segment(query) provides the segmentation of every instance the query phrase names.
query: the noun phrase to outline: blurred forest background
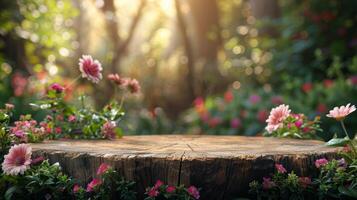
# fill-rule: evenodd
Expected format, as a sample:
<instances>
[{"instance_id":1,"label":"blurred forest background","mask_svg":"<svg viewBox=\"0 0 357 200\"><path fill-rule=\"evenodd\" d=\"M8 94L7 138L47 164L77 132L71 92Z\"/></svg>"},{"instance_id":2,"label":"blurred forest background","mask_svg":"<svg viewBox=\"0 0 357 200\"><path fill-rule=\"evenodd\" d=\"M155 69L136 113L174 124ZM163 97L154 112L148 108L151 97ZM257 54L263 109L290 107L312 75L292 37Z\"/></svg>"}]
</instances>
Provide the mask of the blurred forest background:
<instances>
[{"instance_id":1,"label":"blurred forest background","mask_svg":"<svg viewBox=\"0 0 357 200\"><path fill-rule=\"evenodd\" d=\"M170 0L0 0L0 104L11 102L17 106L16 113L30 113L40 119L44 114L31 109L29 102L42 97L44 88L56 81L66 86L79 75L78 60L82 54L90 54L102 63L105 74L116 73L137 78L142 86L141 94L126 100L127 116L122 125L126 133L139 134L188 133L251 135L262 133L270 108L282 103L289 104L295 112L305 112L310 118L320 115L324 125L323 139L328 139L339 129L324 116L334 106L348 103L357 104L357 1L352 0ZM91 103L101 108L110 98L113 88L104 80L97 86L84 81L70 88L67 100L75 99L83 92L93 93ZM347 122L351 134L357 131L357 118L354 114Z\"/></svg>"}]
</instances>

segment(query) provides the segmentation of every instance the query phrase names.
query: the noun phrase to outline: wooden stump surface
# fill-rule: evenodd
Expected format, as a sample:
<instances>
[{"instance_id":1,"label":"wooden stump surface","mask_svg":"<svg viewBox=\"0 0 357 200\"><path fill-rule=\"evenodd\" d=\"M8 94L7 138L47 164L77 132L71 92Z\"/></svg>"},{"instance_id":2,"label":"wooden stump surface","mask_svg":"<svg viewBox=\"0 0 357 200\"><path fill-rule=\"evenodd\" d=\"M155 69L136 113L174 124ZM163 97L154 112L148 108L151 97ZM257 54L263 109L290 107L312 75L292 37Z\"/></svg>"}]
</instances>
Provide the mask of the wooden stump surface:
<instances>
[{"instance_id":1,"label":"wooden stump surface","mask_svg":"<svg viewBox=\"0 0 357 200\"><path fill-rule=\"evenodd\" d=\"M153 185L158 178L166 183L176 185L183 184L187 186L194 185L201 188L201 199L206 200L230 199L246 195L249 188L248 183L255 179L259 179L274 172L274 163L281 163L289 170L293 170L299 175L307 176L317 172L313 162L320 157L332 158L337 157L337 148L325 147L322 141L281 139L261 137L219 136L175 135L151 135L149 136L126 136L121 139L112 141L106 140L68 140L48 141L38 144L31 144L35 156L41 155L53 162L59 162L64 171L85 183L95 176L98 166L104 162L111 165L121 173L126 179L135 181L138 194L140 200L146 188Z\"/></svg>"}]
</instances>

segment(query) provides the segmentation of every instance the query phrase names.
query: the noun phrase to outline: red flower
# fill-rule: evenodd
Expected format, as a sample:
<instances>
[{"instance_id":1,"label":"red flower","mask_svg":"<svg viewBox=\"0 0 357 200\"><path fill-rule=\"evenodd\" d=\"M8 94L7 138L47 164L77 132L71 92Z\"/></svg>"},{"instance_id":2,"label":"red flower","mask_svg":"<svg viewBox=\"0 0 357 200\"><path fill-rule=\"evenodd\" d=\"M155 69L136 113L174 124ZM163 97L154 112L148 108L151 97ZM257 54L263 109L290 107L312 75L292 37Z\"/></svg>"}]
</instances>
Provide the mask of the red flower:
<instances>
[{"instance_id":1,"label":"red flower","mask_svg":"<svg viewBox=\"0 0 357 200\"><path fill-rule=\"evenodd\" d=\"M234 96L232 92L233 91L228 90L230 91L225 92L224 97L224 98L227 103L230 103L232 100L233 102Z\"/></svg>"},{"instance_id":2,"label":"red flower","mask_svg":"<svg viewBox=\"0 0 357 200\"><path fill-rule=\"evenodd\" d=\"M55 131L57 134L61 134L62 132L62 131L61 127L57 127L56 126Z\"/></svg>"},{"instance_id":3,"label":"red flower","mask_svg":"<svg viewBox=\"0 0 357 200\"><path fill-rule=\"evenodd\" d=\"M275 168L277 169L278 173L279 173L283 174L287 172L287 170L282 166L284 165L279 164L275 164Z\"/></svg>"},{"instance_id":4,"label":"red flower","mask_svg":"<svg viewBox=\"0 0 357 200\"><path fill-rule=\"evenodd\" d=\"M310 92L313 88L313 87L312 83L307 82L308 83L304 83L302 86L302 90L306 93Z\"/></svg>"},{"instance_id":5,"label":"red flower","mask_svg":"<svg viewBox=\"0 0 357 200\"><path fill-rule=\"evenodd\" d=\"M196 199L199 199L200 197L200 195L198 189L194 186L190 186L187 190L187 191L190 195Z\"/></svg>"},{"instance_id":6,"label":"red flower","mask_svg":"<svg viewBox=\"0 0 357 200\"><path fill-rule=\"evenodd\" d=\"M97 186L101 185L102 181L101 183L101 180L97 179L93 179L87 186L87 187L86 191L88 192L92 192Z\"/></svg>"},{"instance_id":7,"label":"red flower","mask_svg":"<svg viewBox=\"0 0 357 200\"><path fill-rule=\"evenodd\" d=\"M103 174L111 168L108 164L104 163L102 163L99 167L97 171L97 175L102 175Z\"/></svg>"},{"instance_id":8,"label":"red flower","mask_svg":"<svg viewBox=\"0 0 357 200\"><path fill-rule=\"evenodd\" d=\"M317 107L316 109L318 113L322 114L327 112L327 108L325 104L320 103Z\"/></svg>"},{"instance_id":9,"label":"red flower","mask_svg":"<svg viewBox=\"0 0 357 200\"><path fill-rule=\"evenodd\" d=\"M221 118L217 117L214 117L209 120L209 125L211 128L215 128L217 126L221 123Z\"/></svg>"},{"instance_id":10,"label":"red flower","mask_svg":"<svg viewBox=\"0 0 357 200\"><path fill-rule=\"evenodd\" d=\"M352 84L353 85L357 85L357 75L353 75L355 76L351 76L349 79L349 80Z\"/></svg>"},{"instance_id":11,"label":"red flower","mask_svg":"<svg viewBox=\"0 0 357 200\"><path fill-rule=\"evenodd\" d=\"M325 79L323 82L323 83L326 88L330 88L332 85L333 87L334 81L330 79Z\"/></svg>"}]
</instances>

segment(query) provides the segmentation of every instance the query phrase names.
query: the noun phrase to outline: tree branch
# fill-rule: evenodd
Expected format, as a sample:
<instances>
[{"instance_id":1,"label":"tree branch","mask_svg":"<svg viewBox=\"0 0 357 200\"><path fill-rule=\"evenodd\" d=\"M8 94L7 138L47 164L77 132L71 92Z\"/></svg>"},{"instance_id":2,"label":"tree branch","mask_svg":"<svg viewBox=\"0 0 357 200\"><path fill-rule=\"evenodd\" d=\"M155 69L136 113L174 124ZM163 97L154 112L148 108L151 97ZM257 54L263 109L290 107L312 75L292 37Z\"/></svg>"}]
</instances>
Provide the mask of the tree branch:
<instances>
[{"instance_id":1,"label":"tree branch","mask_svg":"<svg viewBox=\"0 0 357 200\"><path fill-rule=\"evenodd\" d=\"M141 0L141 2L132 22L130 26L130 27L129 31L128 36L123 42L120 46L118 50L117 49L117 54L125 53L135 33L138 23L140 20L143 14L143 11L146 5L147 1L148 0Z\"/></svg>"}]
</instances>

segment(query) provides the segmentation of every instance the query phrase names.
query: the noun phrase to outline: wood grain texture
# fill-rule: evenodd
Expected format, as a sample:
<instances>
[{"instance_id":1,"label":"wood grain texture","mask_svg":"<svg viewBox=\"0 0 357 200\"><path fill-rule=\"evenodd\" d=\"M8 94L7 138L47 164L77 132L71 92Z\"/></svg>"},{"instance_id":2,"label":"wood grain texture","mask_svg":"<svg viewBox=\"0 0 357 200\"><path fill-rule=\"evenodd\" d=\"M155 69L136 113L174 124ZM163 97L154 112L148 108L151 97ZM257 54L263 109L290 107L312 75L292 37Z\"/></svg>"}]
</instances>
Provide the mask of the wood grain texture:
<instances>
[{"instance_id":1,"label":"wood grain texture","mask_svg":"<svg viewBox=\"0 0 357 200\"><path fill-rule=\"evenodd\" d=\"M275 163L282 163L289 170L293 170L299 175L310 175L317 172L314 166L314 161L320 157L336 158L338 149L324 146L323 142L308 140L294 140L258 137L222 136L168 135L151 135L149 136L127 136L121 139L112 141L101 140L91 141L84 140L48 141L38 144L32 144L35 156L43 155L52 162L59 162L65 171L85 183L95 176L96 170L101 163L105 162L116 168L127 180L135 180L137 189L139 195L143 194L146 187L153 185L157 179L173 185L182 184L201 187L202 199L230 199L234 196L241 196L247 193L249 182L255 179L259 179L273 172ZM144 197L139 196L139 200Z\"/></svg>"}]
</instances>

